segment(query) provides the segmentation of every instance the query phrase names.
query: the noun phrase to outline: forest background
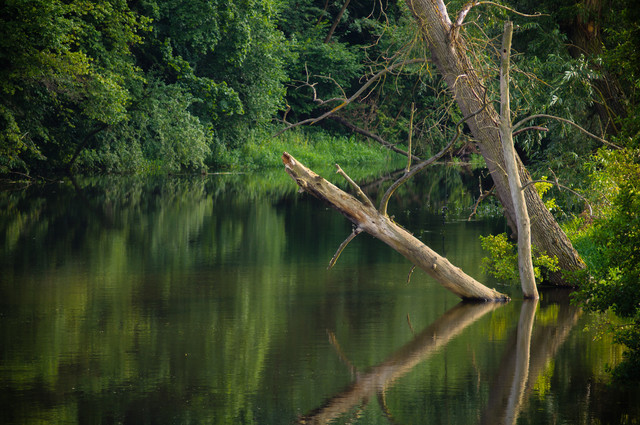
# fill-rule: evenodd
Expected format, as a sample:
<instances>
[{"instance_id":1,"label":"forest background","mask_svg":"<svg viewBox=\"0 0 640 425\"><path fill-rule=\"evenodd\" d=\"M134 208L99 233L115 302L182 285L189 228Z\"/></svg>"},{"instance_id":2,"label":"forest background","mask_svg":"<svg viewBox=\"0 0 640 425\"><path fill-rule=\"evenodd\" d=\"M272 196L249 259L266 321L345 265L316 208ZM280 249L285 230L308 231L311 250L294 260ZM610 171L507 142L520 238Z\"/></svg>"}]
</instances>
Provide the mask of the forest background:
<instances>
[{"instance_id":1,"label":"forest background","mask_svg":"<svg viewBox=\"0 0 640 425\"><path fill-rule=\"evenodd\" d=\"M325 151L334 163L339 150L342 161L367 163L372 157L389 155L389 146L404 150L410 137L414 154L427 158L447 144L462 114L446 91L446 86L431 64L419 28L404 2L348 0L242 0L216 1L142 0L5 0L0 8L0 175L13 179L71 171L76 173L203 172L210 170L248 170L279 165L283 147L299 146L313 161ZM541 120L515 138L517 151L534 178L558 182L583 196L577 197L550 184L539 189L557 191L548 203L589 267L575 279L582 289L578 298L586 308L598 311L612 310L628 322L609 327L628 348L627 361L616 373L621 376L640 378L640 51L640 10L633 0L511 0L500 2L477 1L459 30L488 89L490 101L498 101L498 53L504 20L514 20L512 99L514 122L533 114L547 114L569 119L611 143L605 145L558 120ZM450 154L453 159L482 162L470 133L466 130ZM293 128L274 138L275 134L297 122L311 120L335 108L334 116L310 126ZM514 247L493 239L494 255L505 258ZM463 9L466 2L454 0L447 4L452 15ZM371 83L349 103L344 101Z\"/></svg>"}]
</instances>

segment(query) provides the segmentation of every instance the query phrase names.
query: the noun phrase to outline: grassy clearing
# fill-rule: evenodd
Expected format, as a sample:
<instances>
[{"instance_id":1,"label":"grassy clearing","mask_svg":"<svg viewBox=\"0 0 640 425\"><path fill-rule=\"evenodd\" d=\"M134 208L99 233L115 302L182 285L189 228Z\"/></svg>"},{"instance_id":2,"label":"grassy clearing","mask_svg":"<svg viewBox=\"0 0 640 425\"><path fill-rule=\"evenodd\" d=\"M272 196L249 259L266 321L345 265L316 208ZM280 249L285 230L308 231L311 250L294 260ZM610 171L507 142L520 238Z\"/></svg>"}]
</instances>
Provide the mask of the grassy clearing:
<instances>
[{"instance_id":1,"label":"grassy clearing","mask_svg":"<svg viewBox=\"0 0 640 425\"><path fill-rule=\"evenodd\" d=\"M281 155L285 151L289 153L310 168L328 169L337 163L343 166L366 167L372 170L392 169L402 167L406 160L401 156L390 151L378 145L365 142L358 140L354 137L335 137L320 130L294 129L274 138L269 134L252 134L232 153L228 153L228 157L222 162L224 167L233 170L244 171L268 170L282 167Z\"/></svg>"}]
</instances>

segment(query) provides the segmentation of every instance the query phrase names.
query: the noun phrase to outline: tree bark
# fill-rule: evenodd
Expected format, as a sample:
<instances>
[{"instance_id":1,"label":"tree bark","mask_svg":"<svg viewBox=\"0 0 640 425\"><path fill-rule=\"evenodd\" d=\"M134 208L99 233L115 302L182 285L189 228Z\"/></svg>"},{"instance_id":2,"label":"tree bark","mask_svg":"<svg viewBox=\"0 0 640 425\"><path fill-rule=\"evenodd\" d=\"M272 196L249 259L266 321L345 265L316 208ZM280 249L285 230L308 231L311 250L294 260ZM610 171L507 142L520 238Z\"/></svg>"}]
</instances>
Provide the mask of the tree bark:
<instances>
[{"instance_id":1,"label":"tree bark","mask_svg":"<svg viewBox=\"0 0 640 425\"><path fill-rule=\"evenodd\" d=\"M345 2L342 7L334 21L324 41L325 44L329 42L346 9L350 1L351 0L345 0Z\"/></svg>"},{"instance_id":2,"label":"tree bark","mask_svg":"<svg viewBox=\"0 0 640 425\"><path fill-rule=\"evenodd\" d=\"M509 80L510 54L513 26L512 21L506 21L504 27L504 31L501 55L500 78L501 105L500 120L500 134L505 162L505 169L507 173L511 196L515 209L518 237L518 267L522 290L525 298L538 299L539 295L536 287L535 276L532 260L530 222L527 206L522 191L522 185L517 170L516 155L513 141L510 102Z\"/></svg>"},{"instance_id":3,"label":"tree bark","mask_svg":"<svg viewBox=\"0 0 640 425\"><path fill-rule=\"evenodd\" d=\"M443 0L406 0L408 5L424 35L434 63L445 80L464 116L481 108L485 86L471 64L463 40L453 34L453 27ZM489 106L467 122L487 165L496 187L496 194L503 206L509 225L513 231L517 232L515 209L511 196L499 132L499 116L493 106ZM528 185L523 192L529 213L532 219L531 228L533 242L540 250L558 258L560 268L565 271L579 270L585 265L568 239L544 204L532 185ZM520 180L524 183L530 180L529 174L516 155ZM559 273L552 277L552 282L559 285L564 283Z\"/></svg>"},{"instance_id":4,"label":"tree bark","mask_svg":"<svg viewBox=\"0 0 640 425\"><path fill-rule=\"evenodd\" d=\"M593 59L602 54L604 45L602 34L603 9L605 5L602 0L577 0L574 6L582 11L573 15L571 19L561 23L561 27L565 28L570 41L569 46L569 51L574 58L586 56L592 68L598 71L600 75L590 81L598 95L599 99L594 103L594 107L607 134L615 135L619 132L618 119L627 116L625 105L626 96L616 77L597 61Z\"/></svg>"},{"instance_id":5,"label":"tree bark","mask_svg":"<svg viewBox=\"0 0 640 425\"><path fill-rule=\"evenodd\" d=\"M509 297L483 285L428 247L403 228L395 223L386 215L380 213L370 202L362 202L338 188L294 159L291 155L285 152L282 156L286 171L296 182L301 189L328 203L352 222L356 227L355 233L364 231L379 239L387 244L432 277L439 283L459 297L464 300L507 301Z\"/></svg>"}]
</instances>

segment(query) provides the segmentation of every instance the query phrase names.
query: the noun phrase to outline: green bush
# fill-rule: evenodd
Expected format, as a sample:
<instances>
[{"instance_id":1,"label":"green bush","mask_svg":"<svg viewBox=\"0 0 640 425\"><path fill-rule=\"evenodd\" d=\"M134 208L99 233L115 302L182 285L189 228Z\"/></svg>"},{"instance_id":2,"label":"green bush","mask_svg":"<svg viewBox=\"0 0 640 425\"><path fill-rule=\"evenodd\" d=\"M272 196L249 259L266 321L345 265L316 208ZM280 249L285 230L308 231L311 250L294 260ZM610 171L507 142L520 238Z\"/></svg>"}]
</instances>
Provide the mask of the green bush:
<instances>
[{"instance_id":1,"label":"green bush","mask_svg":"<svg viewBox=\"0 0 640 425\"><path fill-rule=\"evenodd\" d=\"M519 282L518 261L517 249L514 243L509 241L506 233L495 235L491 235L484 237L480 236L482 248L489 253L489 257L482 258L482 269L484 273L489 274L502 281L514 284ZM533 250L533 261L535 277L538 284L543 283L546 276L551 272L555 272L559 270L558 259L539 252L534 245Z\"/></svg>"},{"instance_id":2,"label":"green bush","mask_svg":"<svg viewBox=\"0 0 640 425\"><path fill-rule=\"evenodd\" d=\"M574 298L588 311L603 312L610 310L619 317L628 321L622 326L610 324L610 329L613 333L616 342L626 346L625 359L614 371L615 376L626 379L640 380L640 164L640 151L631 149L614 152L601 150L594 158L593 164L597 164L592 175L592 190L591 195L596 203L597 217L592 226L571 229L569 233L575 242L576 247L584 258L588 265L586 276L582 276L581 289Z\"/></svg>"}]
</instances>

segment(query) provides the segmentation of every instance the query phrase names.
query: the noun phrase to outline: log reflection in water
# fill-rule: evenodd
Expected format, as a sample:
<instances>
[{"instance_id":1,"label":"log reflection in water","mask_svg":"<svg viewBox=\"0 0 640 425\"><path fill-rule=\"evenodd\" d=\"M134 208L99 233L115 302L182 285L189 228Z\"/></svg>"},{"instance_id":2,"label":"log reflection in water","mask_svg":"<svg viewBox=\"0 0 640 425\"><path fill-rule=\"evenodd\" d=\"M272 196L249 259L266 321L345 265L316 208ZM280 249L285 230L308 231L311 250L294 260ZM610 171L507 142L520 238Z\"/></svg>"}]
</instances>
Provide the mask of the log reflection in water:
<instances>
[{"instance_id":1,"label":"log reflection in water","mask_svg":"<svg viewBox=\"0 0 640 425\"><path fill-rule=\"evenodd\" d=\"M512 336L500 363L500 368L491 387L489 401L481 417L481 424L515 424L524 402L527 398L539 376L564 342L580 316L580 310L576 307L569 304L568 300L561 300L557 303L544 302L551 305L541 306L540 311L550 308L557 308L557 318L551 323L538 323L534 326L537 302L533 300L525 300L522 305L518 327ZM568 291L544 294L547 301L555 296L568 297Z\"/></svg>"},{"instance_id":2,"label":"log reflection in water","mask_svg":"<svg viewBox=\"0 0 640 425\"><path fill-rule=\"evenodd\" d=\"M304 424L326 424L338 418L356 407L364 405L373 397L378 396L392 383L446 344L460 333L487 313L504 305L500 303L467 303L461 302L447 312L410 342L391 355L388 359L372 368L366 373L359 375L354 382L347 389L328 400L320 407L301 418L297 423Z\"/></svg>"}]
</instances>

